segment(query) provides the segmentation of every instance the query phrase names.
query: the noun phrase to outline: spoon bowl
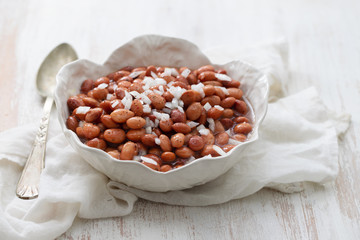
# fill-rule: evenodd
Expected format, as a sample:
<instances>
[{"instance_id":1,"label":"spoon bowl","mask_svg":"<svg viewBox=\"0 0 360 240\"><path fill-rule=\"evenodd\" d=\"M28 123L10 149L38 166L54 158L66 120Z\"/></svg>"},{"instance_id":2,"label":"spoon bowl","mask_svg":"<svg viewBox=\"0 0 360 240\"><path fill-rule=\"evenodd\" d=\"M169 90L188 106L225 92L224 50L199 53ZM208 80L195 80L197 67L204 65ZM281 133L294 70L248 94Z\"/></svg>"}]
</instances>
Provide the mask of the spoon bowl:
<instances>
[{"instance_id":1,"label":"spoon bowl","mask_svg":"<svg viewBox=\"0 0 360 240\"><path fill-rule=\"evenodd\" d=\"M62 66L77 59L77 55L73 48L68 43L62 43L52 50L44 60L41 65L38 71L36 81L37 90L39 94L44 97L52 96L56 85L56 75Z\"/></svg>"}]
</instances>

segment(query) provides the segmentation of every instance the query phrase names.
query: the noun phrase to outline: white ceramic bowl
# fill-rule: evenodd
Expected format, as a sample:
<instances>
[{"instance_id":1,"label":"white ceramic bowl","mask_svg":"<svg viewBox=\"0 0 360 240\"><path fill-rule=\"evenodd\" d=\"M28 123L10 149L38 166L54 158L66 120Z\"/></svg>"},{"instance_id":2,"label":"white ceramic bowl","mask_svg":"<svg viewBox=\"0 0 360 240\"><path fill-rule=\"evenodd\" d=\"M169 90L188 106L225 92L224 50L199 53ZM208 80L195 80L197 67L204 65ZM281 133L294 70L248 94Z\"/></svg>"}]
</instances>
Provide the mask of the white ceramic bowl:
<instances>
[{"instance_id":1,"label":"white ceramic bowl","mask_svg":"<svg viewBox=\"0 0 360 240\"><path fill-rule=\"evenodd\" d=\"M121 161L113 158L102 150L88 147L80 141L76 134L67 128L65 123L69 113L66 102L69 97L78 93L82 82L87 78L95 79L126 66L139 66L158 65L179 67L184 66L194 69L207 64L212 64L197 46L188 41L180 39L154 35L145 35L134 39L114 51L104 64L98 64L82 59L65 65L59 72L57 76L57 86L55 92L55 100L61 126L63 131L71 146L90 164L99 171L105 174L111 179L139 189L161 192L184 189L205 183L218 177L227 171L241 159L241 153L246 145L258 139L258 128L266 113L268 93L268 83L266 77L258 70L246 63L239 61L235 61L222 65L213 65L227 70L229 76L240 81L244 95L249 101L253 108L255 117L253 125L253 130L247 142L241 143L224 156L216 157L205 157L196 160L180 168L164 173L155 171L136 161Z\"/></svg>"}]
</instances>

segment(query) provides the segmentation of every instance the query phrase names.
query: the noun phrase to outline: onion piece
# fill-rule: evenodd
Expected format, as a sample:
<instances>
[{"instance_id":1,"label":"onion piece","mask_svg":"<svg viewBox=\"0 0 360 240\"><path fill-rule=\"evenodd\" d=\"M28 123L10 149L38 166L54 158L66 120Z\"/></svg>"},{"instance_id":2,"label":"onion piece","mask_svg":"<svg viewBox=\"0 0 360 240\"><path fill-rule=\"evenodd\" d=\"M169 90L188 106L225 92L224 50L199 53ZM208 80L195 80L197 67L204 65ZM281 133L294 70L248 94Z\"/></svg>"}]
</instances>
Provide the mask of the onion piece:
<instances>
[{"instance_id":1,"label":"onion piece","mask_svg":"<svg viewBox=\"0 0 360 240\"><path fill-rule=\"evenodd\" d=\"M225 81L231 81L232 79L228 76L225 74L216 73L215 76L218 80Z\"/></svg>"},{"instance_id":2,"label":"onion piece","mask_svg":"<svg viewBox=\"0 0 360 240\"><path fill-rule=\"evenodd\" d=\"M213 149L219 154L222 156L227 154L219 147L220 146L215 145L213 145Z\"/></svg>"}]
</instances>

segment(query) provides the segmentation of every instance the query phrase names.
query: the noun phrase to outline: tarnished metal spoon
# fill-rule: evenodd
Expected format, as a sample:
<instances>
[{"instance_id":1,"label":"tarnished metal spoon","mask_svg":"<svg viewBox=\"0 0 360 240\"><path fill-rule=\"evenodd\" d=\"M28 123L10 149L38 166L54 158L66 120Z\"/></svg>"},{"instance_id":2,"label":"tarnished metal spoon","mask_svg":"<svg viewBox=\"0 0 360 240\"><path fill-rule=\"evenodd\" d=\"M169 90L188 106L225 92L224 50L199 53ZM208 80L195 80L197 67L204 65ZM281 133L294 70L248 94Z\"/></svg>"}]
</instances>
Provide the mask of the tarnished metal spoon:
<instances>
[{"instance_id":1,"label":"tarnished metal spoon","mask_svg":"<svg viewBox=\"0 0 360 240\"><path fill-rule=\"evenodd\" d=\"M51 110L53 103L53 94L56 84L56 75L62 66L77 59L77 55L74 49L68 43L64 43L59 45L49 53L49 55L45 58L40 67L37 74L36 84L38 93L43 97L47 97L43 109L43 115L41 119L40 126L37 133L32 150L28 158L17 186L16 193L19 198L28 199L36 198L39 193L38 189L41 171L44 167L45 157L46 143L49 121Z\"/></svg>"}]
</instances>

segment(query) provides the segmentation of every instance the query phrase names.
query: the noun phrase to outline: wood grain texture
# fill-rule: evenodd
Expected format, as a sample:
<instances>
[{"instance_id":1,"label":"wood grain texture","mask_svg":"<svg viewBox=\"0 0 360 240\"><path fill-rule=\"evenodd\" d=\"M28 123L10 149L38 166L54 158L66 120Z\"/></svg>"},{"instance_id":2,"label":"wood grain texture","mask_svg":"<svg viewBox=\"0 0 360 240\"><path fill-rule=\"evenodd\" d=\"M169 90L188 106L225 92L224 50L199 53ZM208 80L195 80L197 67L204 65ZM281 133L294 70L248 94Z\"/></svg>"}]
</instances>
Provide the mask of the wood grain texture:
<instances>
[{"instance_id":1,"label":"wood grain texture","mask_svg":"<svg viewBox=\"0 0 360 240\"><path fill-rule=\"evenodd\" d=\"M106 0L56 1L35 0L25 1L10 1L0 0L0 93L2 109L0 131L29 122L38 122L41 114L42 100L36 93L34 83L37 70L42 60L53 47L64 41L71 43L76 49L80 57L101 63L117 47L138 35L149 33L180 37L194 42L204 49L219 45L235 45L244 46L285 36L289 43L290 52L289 67L290 77L286 87L290 94L314 85L327 106L334 111L344 111L352 114L352 124L339 143L339 175L335 182L324 186L307 183L304 193L285 194L266 189L246 198L208 207L189 207L171 206L139 200L130 216L96 220L76 219L71 228L57 239L247 239L360 239L360 110L360 31L359 24L360 2L353 0L287 1L283 0L227 1L168 1L164 0L150 1L110 1Z\"/></svg>"}]
</instances>

